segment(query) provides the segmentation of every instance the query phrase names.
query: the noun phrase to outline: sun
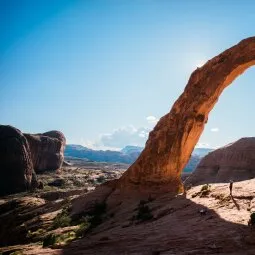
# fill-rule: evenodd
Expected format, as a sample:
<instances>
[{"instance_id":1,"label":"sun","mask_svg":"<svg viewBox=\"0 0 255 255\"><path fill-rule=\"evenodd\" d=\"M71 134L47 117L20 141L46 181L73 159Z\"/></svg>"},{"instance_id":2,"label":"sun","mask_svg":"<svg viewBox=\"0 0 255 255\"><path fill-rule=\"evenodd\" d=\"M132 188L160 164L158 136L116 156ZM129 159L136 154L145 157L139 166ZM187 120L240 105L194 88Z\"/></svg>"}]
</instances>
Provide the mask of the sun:
<instances>
[{"instance_id":1,"label":"sun","mask_svg":"<svg viewBox=\"0 0 255 255\"><path fill-rule=\"evenodd\" d=\"M203 66L206 62L206 60L200 60L196 62L196 67L199 68Z\"/></svg>"}]
</instances>

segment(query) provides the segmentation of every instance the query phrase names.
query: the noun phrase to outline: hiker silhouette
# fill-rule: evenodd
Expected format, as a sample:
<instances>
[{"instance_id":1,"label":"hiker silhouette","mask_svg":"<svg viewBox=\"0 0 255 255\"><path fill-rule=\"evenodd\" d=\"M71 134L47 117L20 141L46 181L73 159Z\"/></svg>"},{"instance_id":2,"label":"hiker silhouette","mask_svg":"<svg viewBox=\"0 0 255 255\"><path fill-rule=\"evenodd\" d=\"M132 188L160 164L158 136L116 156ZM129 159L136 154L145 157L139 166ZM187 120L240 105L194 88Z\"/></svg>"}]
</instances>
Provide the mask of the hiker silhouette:
<instances>
[{"instance_id":1,"label":"hiker silhouette","mask_svg":"<svg viewBox=\"0 0 255 255\"><path fill-rule=\"evenodd\" d=\"M231 197L232 196L233 182L233 180L230 180L229 188L230 192Z\"/></svg>"}]
</instances>

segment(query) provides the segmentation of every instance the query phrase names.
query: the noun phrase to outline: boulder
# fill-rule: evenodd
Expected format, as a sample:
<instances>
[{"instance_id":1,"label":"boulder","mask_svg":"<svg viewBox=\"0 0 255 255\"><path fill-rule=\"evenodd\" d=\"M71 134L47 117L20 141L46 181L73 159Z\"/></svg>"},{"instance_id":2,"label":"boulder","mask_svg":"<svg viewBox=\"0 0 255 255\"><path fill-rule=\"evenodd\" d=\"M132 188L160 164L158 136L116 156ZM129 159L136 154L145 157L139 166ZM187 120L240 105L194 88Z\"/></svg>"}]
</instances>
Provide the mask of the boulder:
<instances>
[{"instance_id":1,"label":"boulder","mask_svg":"<svg viewBox=\"0 0 255 255\"><path fill-rule=\"evenodd\" d=\"M21 192L37 186L37 182L35 174L33 168L33 164L30 151L29 145L25 137L21 131L11 126L0 125L0 171L1 175L0 182L0 195L7 195L13 193Z\"/></svg>"},{"instance_id":2,"label":"boulder","mask_svg":"<svg viewBox=\"0 0 255 255\"><path fill-rule=\"evenodd\" d=\"M61 167L64 160L64 151L66 143L66 139L62 133L58 131L51 131L41 134L25 134L25 136L28 141L30 148L34 168L37 173L49 170L56 170Z\"/></svg>"},{"instance_id":3,"label":"boulder","mask_svg":"<svg viewBox=\"0 0 255 255\"><path fill-rule=\"evenodd\" d=\"M241 181L249 179L255 178L255 137L248 137L246 138L242 138L237 141L233 143L220 148L210 153L201 160L196 169L191 175L185 182L185 185L198 185L208 183L220 183L229 182L230 180L237 181Z\"/></svg>"}]
</instances>

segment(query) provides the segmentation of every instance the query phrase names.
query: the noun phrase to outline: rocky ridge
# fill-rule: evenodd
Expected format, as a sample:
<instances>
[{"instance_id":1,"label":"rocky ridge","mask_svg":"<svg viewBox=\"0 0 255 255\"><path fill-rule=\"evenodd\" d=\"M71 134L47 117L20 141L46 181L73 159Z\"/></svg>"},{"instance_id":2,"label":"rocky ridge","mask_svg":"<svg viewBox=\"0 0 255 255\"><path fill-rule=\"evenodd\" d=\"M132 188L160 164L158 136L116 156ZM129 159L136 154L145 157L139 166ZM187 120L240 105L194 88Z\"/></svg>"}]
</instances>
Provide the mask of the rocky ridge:
<instances>
[{"instance_id":1,"label":"rocky ridge","mask_svg":"<svg viewBox=\"0 0 255 255\"><path fill-rule=\"evenodd\" d=\"M228 182L231 180L236 181L240 181L255 178L255 137L246 137L240 139L237 141L211 152L202 159L198 165L196 169L186 181L185 184L190 185L198 185L206 183L224 182Z\"/></svg>"}]
</instances>

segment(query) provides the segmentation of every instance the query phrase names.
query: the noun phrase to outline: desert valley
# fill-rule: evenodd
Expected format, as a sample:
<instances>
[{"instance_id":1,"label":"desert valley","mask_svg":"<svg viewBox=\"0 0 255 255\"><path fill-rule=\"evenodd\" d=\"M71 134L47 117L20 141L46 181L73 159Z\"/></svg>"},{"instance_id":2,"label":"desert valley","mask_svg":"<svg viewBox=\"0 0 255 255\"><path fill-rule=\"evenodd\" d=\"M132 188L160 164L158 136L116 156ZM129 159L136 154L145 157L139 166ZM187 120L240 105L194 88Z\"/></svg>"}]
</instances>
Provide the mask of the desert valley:
<instances>
[{"instance_id":1,"label":"desert valley","mask_svg":"<svg viewBox=\"0 0 255 255\"><path fill-rule=\"evenodd\" d=\"M2 254L161 254L255 254L255 233L253 227L255 223L255 137L242 138L218 149L205 151L203 156L196 163L194 169L182 172L189 159L196 155L194 148L206 122L209 113L221 92L234 78L255 62L255 37L244 40L209 61L202 67L194 71L182 96L178 99L169 113L161 118L149 135L145 148L127 147L120 152L102 151L94 151L78 145L66 145L66 138L61 131L50 131L45 133L27 134L11 126L0 125L0 157L2 177L0 181L1 194L0 207L0 221L1 225L0 242ZM207 76L210 69L214 69L215 77ZM212 84L218 87L218 89L213 88ZM198 99L193 101L193 95Z\"/></svg>"},{"instance_id":2,"label":"desert valley","mask_svg":"<svg viewBox=\"0 0 255 255\"><path fill-rule=\"evenodd\" d=\"M0 255L229 255L255 255L255 120L253 116L255 89L254 85L255 47L254 24L255 1L183 0L145 0L92 0L0 0L0 251Z\"/></svg>"}]
</instances>

